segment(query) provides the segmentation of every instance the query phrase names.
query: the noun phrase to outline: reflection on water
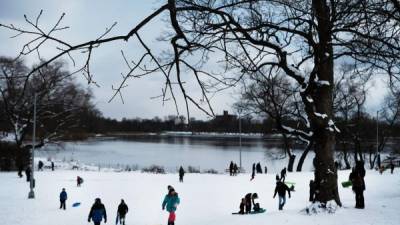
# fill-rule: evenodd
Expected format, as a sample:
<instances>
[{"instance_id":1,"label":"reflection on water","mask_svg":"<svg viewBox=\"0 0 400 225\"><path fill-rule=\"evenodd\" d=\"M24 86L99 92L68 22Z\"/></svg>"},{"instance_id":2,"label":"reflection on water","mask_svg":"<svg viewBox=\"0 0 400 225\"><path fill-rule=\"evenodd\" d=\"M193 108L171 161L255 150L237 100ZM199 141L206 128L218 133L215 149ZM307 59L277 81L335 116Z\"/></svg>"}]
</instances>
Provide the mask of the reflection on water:
<instances>
[{"instance_id":1,"label":"reflection on water","mask_svg":"<svg viewBox=\"0 0 400 225\"><path fill-rule=\"evenodd\" d=\"M275 159L283 153L276 146L281 145L275 141L266 141L260 138L243 139L241 149L237 138L220 138L216 137L210 138L198 137L194 138L190 137L152 136L140 136L97 138L81 142L70 142L64 143L62 147L53 145L48 146L41 150L36 154L40 157L48 157L55 158L59 160L77 160L83 163L106 166L127 165L131 166L136 165L140 168L149 166L154 164L163 166L170 171L175 171L180 166L193 166L202 170L212 168L221 172L225 170L231 160L236 162L239 166L240 148L242 151L242 164L246 171L251 170L251 164L259 162L268 166L268 170L272 172L278 172L286 165L287 159Z\"/></svg>"}]
</instances>

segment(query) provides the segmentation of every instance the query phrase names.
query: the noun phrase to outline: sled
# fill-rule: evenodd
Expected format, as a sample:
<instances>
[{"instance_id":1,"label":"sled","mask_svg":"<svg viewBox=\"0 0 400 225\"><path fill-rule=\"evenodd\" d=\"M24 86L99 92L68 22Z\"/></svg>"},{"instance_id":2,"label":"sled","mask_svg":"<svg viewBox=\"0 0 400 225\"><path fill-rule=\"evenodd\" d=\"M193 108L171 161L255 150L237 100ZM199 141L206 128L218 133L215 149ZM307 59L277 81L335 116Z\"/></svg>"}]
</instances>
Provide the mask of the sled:
<instances>
[{"instance_id":1,"label":"sled","mask_svg":"<svg viewBox=\"0 0 400 225\"><path fill-rule=\"evenodd\" d=\"M262 208L258 211L251 211L251 212L247 214L245 213L246 214L241 214L238 212L232 213L232 215L243 215L256 214L265 213L266 211L267 210Z\"/></svg>"},{"instance_id":2,"label":"sled","mask_svg":"<svg viewBox=\"0 0 400 225\"><path fill-rule=\"evenodd\" d=\"M290 191L294 191L295 187L295 182L291 182L287 181L286 183L286 181L284 182L290 189Z\"/></svg>"},{"instance_id":3,"label":"sled","mask_svg":"<svg viewBox=\"0 0 400 225\"><path fill-rule=\"evenodd\" d=\"M351 186L352 186L352 182L350 181L345 181L341 183L342 185L342 187L347 188Z\"/></svg>"},{"instance_id":4,"label":"sled","mask_svg":"<svg viewBox=\"0 0 400 225\"><path fill-rule=\"evenodd\" d=\"M285 181L284 183L288 186L295 186L296 183L295 182Z\"/></svg>"},{"instance_id":5,"label":"sled","mask_svg":"<svg viewBox=\"0 0 400 225\"><path fill-rule=\"evenodd\" d=\"M76 207L80 206L81 203L79 202L75 202L77 203L73 203L72 206L72 207Z\"/></svg>"}]
</instances>

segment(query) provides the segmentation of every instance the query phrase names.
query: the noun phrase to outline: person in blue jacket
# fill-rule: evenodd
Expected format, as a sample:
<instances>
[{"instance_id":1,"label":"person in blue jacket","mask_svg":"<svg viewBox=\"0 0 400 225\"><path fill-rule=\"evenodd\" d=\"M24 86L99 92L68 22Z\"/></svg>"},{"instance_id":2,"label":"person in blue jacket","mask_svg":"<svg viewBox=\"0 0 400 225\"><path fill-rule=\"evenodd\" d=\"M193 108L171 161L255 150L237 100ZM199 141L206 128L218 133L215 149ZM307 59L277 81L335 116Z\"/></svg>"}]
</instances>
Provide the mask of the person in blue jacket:
<instances>
[{"instance_id":1,"label":"person in blue jacket","mask_svg":"<svg viewBox=\"0 0 400 225\"><path fill-rule=\"evenodd\" d=\"M95 201L96 202L92 205L88 218L88 222L91 222L91 219L94 223L94 225L100 225L101 222L104 217L104 219L105 224L107 221L107 216L105 207L101 202L100 198L96 198Z\"/></svg>"},{"instance_id":2,"label":"person in blue jacket","mask_svg":"<svg viewBox=\"0 0 400 225\"><path fill-rule=\"evenodd\" d=\"M60 209L62 209L66 210L66 206L67 194L64 187L63 189L62 187L62 192L61 192L59 197L60 199Z\"/></svg>"},{"instance_id":3,"label":"person in blue jacket","mask_svg":"<svg viewBox=\"0 0 400 225\"><path fill-rule=\"evenodd\" d=\"M168 221L168 225L174 225L175 217L175 211L177 210L177 206L180 202L180 200L178 196L178 193L175 192L174 188L170 187L167 189L169 190L162 203L162 207L163 211L165 208L169 213Z\"/></svg>"}]
</instances>

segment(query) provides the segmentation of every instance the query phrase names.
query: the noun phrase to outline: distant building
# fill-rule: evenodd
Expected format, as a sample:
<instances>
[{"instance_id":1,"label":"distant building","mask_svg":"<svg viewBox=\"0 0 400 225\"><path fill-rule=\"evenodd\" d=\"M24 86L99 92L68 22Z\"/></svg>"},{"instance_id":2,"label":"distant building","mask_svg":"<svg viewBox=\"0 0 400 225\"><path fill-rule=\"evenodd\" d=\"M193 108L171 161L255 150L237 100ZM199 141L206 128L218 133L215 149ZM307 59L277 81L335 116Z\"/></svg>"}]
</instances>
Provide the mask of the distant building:
<instances>
[{"instance_id":1,"label":"distant building","mask_svg":"<svg viewBox=\"0 0 400 225\"><path fill-rule=\"evenodd\" d=\"M215 119L217 121L227 123L231 123L236 121L237 120L237 116L235 115L229 114L227 110L224 110L223 113L223 115L217 115Z\"/></svg>"},{"instance_id":2,"label":"distant building","mask_svg":"<svg viewBox=\"0 0 400 225\"><path fill-rule=\"evenodd\" d=\"M219 131L223 131L227 132L227 131L231 132L235 132L237 129L237 116L235 115L229 114L227 110L224 110L222 115L217 115L213 121L214 124Z\"/></svg>"}]
</instances>

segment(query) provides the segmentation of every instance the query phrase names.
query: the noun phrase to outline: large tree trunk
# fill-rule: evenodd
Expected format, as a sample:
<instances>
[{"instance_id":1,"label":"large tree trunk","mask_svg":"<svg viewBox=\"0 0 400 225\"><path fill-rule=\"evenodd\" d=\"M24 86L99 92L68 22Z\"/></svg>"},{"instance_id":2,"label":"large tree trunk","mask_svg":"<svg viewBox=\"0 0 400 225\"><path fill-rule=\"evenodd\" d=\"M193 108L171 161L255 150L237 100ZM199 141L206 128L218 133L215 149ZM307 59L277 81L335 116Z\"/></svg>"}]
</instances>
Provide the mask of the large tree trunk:
<instances>
[{"instance_id":1,"label":"large tree trunk","mask_svg":"<svg viewBox=\"0 0 400 225\"><path fill-rule=\"evenodd\" d=\"M291 146L290 140L284 132L283 134L283 138L285 153L287 153L288 157L288 166L287 168L288 172L293 172L293 170L295 159L296 156L293 153L292 155Z\"/></svg>"},{"instance_id":2,"label":"large tree trunk","mask_svg":"<svg viewBox=\"0 0 400 225\"><path fill-rule=\"evenodd\" d=\"M348 159L349 155L348 157L347 145L344 140L343 145L343 157L345 165L345 166L346 169L350 169L351 167L350 163Z\"/></svg>"},{"instance_id":3,"label":"large tree trunk","mask_svg":"<svg viewBox=\"0 0 400 225\"><path fill-rule=\"evenodd\" d=\"M293 172L294 163L295 161L296 155L292 154L289 156L288 168L288 172Z\"/></svg>"},{"instance_id":4,"label":"large tree trunk","mask_svg":"<svg viewBox=\"0 0 400 225\"><path fill-rule=\"evenodd\" d=\"M312 140L307 146L306 148L302 154L299 160L296 171L299 172L303 171L302 170L302 167L304 163L306 157L311 149L313 145L313 144Z\"/></svg>"},{"instance_id":5,"label":"large tree trunk","mask_svg":"<svg viewBox=\"0 0 400 225\"><path fill-rule=\"evenodd\" d=\"M335 200L338 205L341 206L341 204L338 193L337 178L337 171L334 163L335 133L331 129L327 129L328 127L327 119L333 119L333 99L332 95L334 79L333 55L333 51L331 35L331 29L330 10L327 4L326 0L313 0L313 6L318 24L317 28L319 41L318 45L316 49L314 61L318 80L328 81L330 85L316 86L313 94L313 98L315 103L315 111L321 114L325 114L327 118L323 116L315 119L312 126L314 132L315 148L316 156L314 160L315 172L315 181L319 191L316 200L322 203L332 200Z\"/></svg>"}]
</instances>

